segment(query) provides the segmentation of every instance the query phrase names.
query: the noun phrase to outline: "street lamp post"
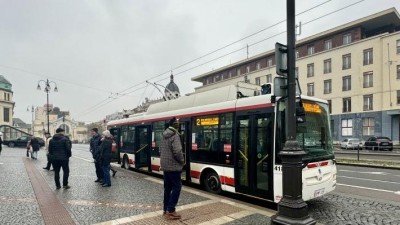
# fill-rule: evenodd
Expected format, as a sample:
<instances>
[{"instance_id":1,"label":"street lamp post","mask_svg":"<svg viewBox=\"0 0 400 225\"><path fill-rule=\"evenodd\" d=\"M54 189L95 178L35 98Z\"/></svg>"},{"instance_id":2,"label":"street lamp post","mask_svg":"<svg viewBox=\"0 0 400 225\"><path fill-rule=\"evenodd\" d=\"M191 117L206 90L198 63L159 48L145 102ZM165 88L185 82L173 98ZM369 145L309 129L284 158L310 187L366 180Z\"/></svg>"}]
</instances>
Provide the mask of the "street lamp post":
<instances>
[{"instance_id":1,"label":"street lamp post","mask_svg":"<svg viewBox=\"0 0 400 225\"><path fill-rule=\"evenodd\" d=\"M305 153L296 140L296 95L295 60L295 53L296 49L295 42L295 0L287 0L287 84L288 94L286 116L287 121L286 126L286 133L287 137L285 145L280 154L282 161L282 175L283 197L278 206L278 211L276 215L272 216L272 224L280 224L289 225L293 224L300 225L313 225L317 222L308 215L308 209L307 205L302 198L302 158L305 154Z\"/></svg>"},{"instance_id":2,"label":"street lamp post","mask_svg":"<svg viewBox=\"0 0 400 225\"><path fill-rule=\"evenodd\" d=\"M31 112L32 114L32 121L31 130L33 135L35 135L34 126L34 116L35 108L32 104L32 106L28 106L27 108L27 112Z\"/></svg>"},{"instance_id":3,"label":"street lamp post","mask_svg":"<svg viewBox=\"0 0 400 225\"><path fill-rule=\"evenodd\" d=\"M40 80L38 81L37 90L41 90L41 88L40 83L43 82L45 86L44 89L47 95L47 103L46 107L47 119L47 132L50 132L49 113L50 112L49 107L49 93L51 90L51 84L55 85L54 86L54 92L58 92L57 84L53 81L49 81L48 79L44 80Z\"/></svg>"}]
</instances>

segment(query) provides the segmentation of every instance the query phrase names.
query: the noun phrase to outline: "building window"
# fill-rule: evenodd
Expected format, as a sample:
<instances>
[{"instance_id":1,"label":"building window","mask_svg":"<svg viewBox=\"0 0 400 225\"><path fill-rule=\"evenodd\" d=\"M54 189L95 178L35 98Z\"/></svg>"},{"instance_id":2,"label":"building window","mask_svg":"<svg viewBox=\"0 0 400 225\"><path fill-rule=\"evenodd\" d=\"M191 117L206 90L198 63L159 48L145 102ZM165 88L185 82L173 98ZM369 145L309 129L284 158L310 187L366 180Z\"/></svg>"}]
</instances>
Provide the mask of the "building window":
<instances>
[{"instance_id":1,"label":"building window","mask_svg":"<svg viewBox=\"0 0 400 225\"><path fill-rule=\"evenodd\" d=\"M272 83L272 74L268 74L267 76L266 74L266 83Z\"/></svg>"},{"instance_id":2,"label":"building window","mask_svg":"<svg viewBox=\"0 0 400 225\"><path fill-rule=\"evenodd\" d=\"M345 54L347 55L343 55L342 58L342 68L343 70L348 69L352 68L351 67L351 54Z\"/></svg>"},{"instance_id":3,"label":"building window","mask_svg":"<svg viewBox=\"0 0 400 225\"><path fill-rule=\"evenodd\" d=\"M400 40L397 40L396 45L396 50L397 54L400 54Z\"/></svg>"},{"instance_id":4,"label":"building window","mask_svg":"<svg viewBox=\"0 0 400 225\"><path fill-rule=\"evenodd\" d=\"M296 50L296 59L299 58L299 50Z\"/></svg>"},{"instance_id":5,"label":"building window","mask_svg":"<svg viewBox=\"0 0 400 225\"><path fill-rule=\"evenodd\" d=\"M324 49L327 50L331 49L332 47L332 41L330 38L329 40L325 40L324 43Z\"/></svg>"},{"instance_id":6,"label":"building window","mask_svg":"<svg viewBox=\"0 0 400 225\"><path fill-rule=\"evenodd\" d=\"M341 79L343 80L342 85L342 91L347 91L351 90L351 76L345 76Z\"/></svg>"},{"instance_id":7,"label":"building window","mask_svg":"<svg viewBox=\"0 0 400 225\"><path fill-rule=\"evenodd\" d=\"M5 91L4 93L4 101L6 101L7 100Z\"/></svg>"},{"instance_id":8,"label":"building window","mask_svg":"<svg viewBox=\"0 0 400 225\"><path fill-rule=\"evenodd\" d=\"M314 63L310 63L312 64L307 64L307 77L313 77L314 75Z\"/></svg>"},{"instance_id":9,"label":"building window","mask_svg":"<svg viewBox=\"0 0 400 225\"><path fill-rule=\"evenodd\" d=\"M367 49L363 51L363 65L366 65L373 64L373 49L371 48L369 49Z\"/></svg>"},{"instance_id":10,"label":"building window","mask_svg":"<svg viewBox=\"0 0 400 225\"><path fill-rule=\"evenodd\" d=\"M343 45L350 44L352 41L352 36L350 32L349 34L347 34L343 35Z\"/></svg>"},{"instance_id":11,"label":"building window","mask_svg":"<svg viewBox=\"0 0 400 225\"><path fill-rule=\"evenodd\" d=\"M363 75L363 87L366 88L373 87L373 72L365 72Z\"/></svg>"},{"instance_id":12,"label":"building window","mask_svg":"<svg viewBox=\"0 0 400 225\"><path fill-rule=\"evenodd\" d=\"M342 136L352 136L352 127L353 129L352 123L352 119L344 119L340 122L342 122Z\"/></svg>"},{"instance_id":13,"label":"building window","mask_svg":"<svg viewBox=\"0 0 400 225\"><path fill-rule=\"evenodd\" d=\"M400 65L397 65L397 79L400 79Z\"/></svg>"},{"instance_id":14,"label":"building window","mask_svg":"<svg viewBox=\"0 0 400 225\"><path fill-rule=\"evenodd\" d=\"M370 118L363 118L363 135L374 135L374 118L368 117Z\"/></svg>"},{"instance_id":15,"label":"building window","mask_svg":"<svg viewBox=\"0 0 400 225\"><path fill-rule=\"evenodd\" d=\"M256 77L258 78L255 78L255 81L256 85L260 85L261 81L260 83L260 77Z\"/></svg>"},{"instance_id":16,"label":"building window","mask_svg":"<svg viewBox=\"0 0 400 225\"><path fill-rule=\"evenodd\" d=\"M324 80L324 94L328 94L332 92L332 83L331 79L327 80Z\"/></svg>"},{"instance_id":17,"label":"building window","mask_svg":"<svg viewBox=\"0 0 400 225\"><path fill-rule=\"evenodd\" d=\"M329 113L332 113L332 100L326 100L328 101L328 105Z\"/></svg>"},{"instance_id":18,"label":"building window","mask_svg":"<svg viewBox=\"0 0 400 225\"><path fill-rule=\"evenodd\" d=\"M310 96L314 96L314 83L308 83L307 86L307 95Z\"/></svg>"},{"instance_id":19,"label":"building window","mask_svg":"<svg viewBox=\"0 0 400 225\"><path fill-rule=\"evenodd\" d=\"M307 54L310 55L314 54L315 53L315 49L314 45L311 45L307 47Z\"/></svg>"},{"instance_id":20,"label":"building window","mask_svg":"<svg viewBox=\"0 0 400 225\"><path fill-rule=\"evenodd\" d=\"M272 65L272 60L270 57L267 61L267 67L271 67Z\"/></svg>"},{"instance_id":21,"label":"building window","mask_svg":"<svg viewBox=\"0 0 400 225\"><path fill-rule=\"evenodd\" d=\"M351 98L343 98L343 110L344 114L346 112L351 112Z\"/></svg>"},{"instance_id":22,"label":"building window","mask_svg":"<svg viewBox=\"0 0 400 225\"><path fill-rule=\"evenodd\" d=\"M299 72L299 71L298 67L295 67L295 77L298 78Z\"/></svg>"},{"instance_id":23,"label":"building window","mask_svg":"<svg viewBox=\"0 0 400 225\"><path fill-rule=\"evenodd\" d=\"M364 102L363 106L363 110L366 111L373 110L373 95L364 95L363 98L363 102Z\"/></svg>"},{"instance_id":24,"label":"building window","mask_svg":"<svg viewBox=\"0 0 400 225\"><path fill-rule=\"evenodd\" d=\"M258 62L256 64L256 69L259 70L261 69L261 64L262 63Z\"/></svg>"},{"instance_id":25,"label":"building window","mask_svg":"<svg viewBox=\"0 0 400 225\"><path fill-rule=\"evenodd\" d=\"M240 76L241 75L241 71L239 67L237 70L237 75Z\"/></svg>"},{"instance_id":26,"label":"building window","mask_svg":"<svg viewBox=\"0 0 400 225\"><path fill-rule=\"evenodd\" d=\"M232 76L232 72L230 70L228 73L228 78L231 78Z\"/></svg>"},{"instance_id":27,"label":"building window","mask_svg":"<svg viewBox=\"0 0 400 225\"><path fill-rule=\"evenodd\" d=\"M6 122L10 122L10 109L8 108L3 108L3 121Z\"/></svg>"},{"instance_id":28,"label":"building window","mask_svg":"<svg viewBox=\"0 0 400 225\"><path fill-rule=\"evenodd\" d=\"M246 73L249 73L250 71L250 66L246 66Z\"/></svg>"},{"instance_id":29,"label":"building window","mask_svg":"<svg viewBox=\"0 0 400 225\"><path fill-rule=\"evenodd\" d=\"M400 105L400 90L397 90L397 104Z\"/></svg>"},{"instance_id":30,"label":"building window","mask_svg":"<svg viewBox=\"0 0 400 225\"><path fill-rule=\"evenodd\" d=\"M331 73L332 69L331 64L331 59L326 59L328 60L324 60L324 74Z\"/></svg>"},{"instance_id":31,"label":"building window","mask_svg":"<svg viewBox=\"0 0 400 225\"><path fill-rule=\"evenodd\" d=\"M247 75L245 75L244 78L244 82L246 83L250 83L250 78L249 80Z\"/></svg>"}]
</instances>

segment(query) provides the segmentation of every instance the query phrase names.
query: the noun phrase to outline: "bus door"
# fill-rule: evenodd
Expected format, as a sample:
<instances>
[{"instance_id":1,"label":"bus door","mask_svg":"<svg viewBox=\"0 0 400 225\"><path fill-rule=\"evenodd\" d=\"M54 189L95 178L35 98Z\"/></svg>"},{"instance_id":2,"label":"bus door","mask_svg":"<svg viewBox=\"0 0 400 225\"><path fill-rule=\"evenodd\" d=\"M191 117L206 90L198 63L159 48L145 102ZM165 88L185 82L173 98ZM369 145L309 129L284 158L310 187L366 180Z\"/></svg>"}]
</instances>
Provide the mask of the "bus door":
<instances>
[{"instance_id":1,"label":"bus door","mask_svg":"<svg viewBox=\"0 0 400 225\"><path fill-rule=\"evenodd\" d=\"M138 169L145 171L151 171L150 164L151 160L150 153L151 134L150 131L149 126L140 126L136 127L136 133L135 150L135 168Z\"/></svg>"},{"instance_id":2,"label":"bus door","mask_svg":"<svg viewBox=\"0 0 400 225\"><path fill-rule=\"evenodd\" d=\"M181 174L182 180L189 180L190 182L190 164L185 162L189 162L189 155L188 146L191 146L191 134L190 127L191 129L190 122L191 121L187 121L183 119L179 121L179 130L182 146L183 156L184 154L185 165L182 171L182 176Z\"/></svg>"},{"instance_id":3,"label":"bus door","mask_svg":"<svg viewBox=\"0 0 400 225\"><path fill-rule=\"evenodd\" d=\"M117 145L117 150L116 152L112 154L112 161L114 162L118 162L119 165L121 163L120 154L120 149L121 133L119 128L112 128L111 127L110 132L113 136L113 138L114 140Z\"/></svg>"},{"instance_id":4,"label":"bus door","mask_svg":"<svg viewBox=\"0 0 400 225\"><path fill-rule=\"evenodd\" d=\"M236 142L235 146L236 150L235 177L236 191L242 193L270 199L272 199L273 189L272 177L273 173L272 167L273 151L273 112L267 113L248 115L237 115L236 120Z\"/></svg>"}]
</instances>

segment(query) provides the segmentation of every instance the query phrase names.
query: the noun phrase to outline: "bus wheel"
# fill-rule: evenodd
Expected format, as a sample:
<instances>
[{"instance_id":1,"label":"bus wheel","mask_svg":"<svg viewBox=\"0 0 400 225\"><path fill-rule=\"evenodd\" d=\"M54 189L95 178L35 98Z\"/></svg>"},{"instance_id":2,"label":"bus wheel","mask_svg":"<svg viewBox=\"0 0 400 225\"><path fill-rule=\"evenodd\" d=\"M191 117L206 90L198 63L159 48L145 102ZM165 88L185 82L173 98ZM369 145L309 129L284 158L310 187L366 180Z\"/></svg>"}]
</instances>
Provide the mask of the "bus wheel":
<instances>
[{"instance_id":1,"label":"bus wheel","mask_svg":"<svg viewBox=\"0 0 400 225\"><path fill-rule=\"evenodd\" d=\"M129 169L129 160L127 156L126 155L123 159L123 168L128 169Z\"/></svg>"},{"instance_id":2,"label":"bus wheel","mask_svg":"<svg viewBox=\"0 0 400 225\"><path fill-rule=\"evenodd\" d=\"M204 178L203 183L206 191L217 194L221 192L221 183L219 177L217 173L213 171L209 172L204 176Z\"/></svg>"}]
</instances>

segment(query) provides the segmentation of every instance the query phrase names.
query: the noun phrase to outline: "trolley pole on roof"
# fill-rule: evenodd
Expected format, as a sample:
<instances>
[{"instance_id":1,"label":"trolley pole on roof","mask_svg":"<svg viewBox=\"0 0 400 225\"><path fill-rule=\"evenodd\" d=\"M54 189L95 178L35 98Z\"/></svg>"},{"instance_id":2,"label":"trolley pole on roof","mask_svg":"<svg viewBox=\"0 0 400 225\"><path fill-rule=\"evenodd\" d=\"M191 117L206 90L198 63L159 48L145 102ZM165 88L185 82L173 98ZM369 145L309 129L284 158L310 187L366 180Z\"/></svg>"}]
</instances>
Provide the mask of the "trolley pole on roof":
<instances>
[{"instance_id":1,"label":"trolley pole on roof","mask_svg":"<svg viewBox=\"0 0 400 225\"><path fill-rule=\"evenodd\" d=\"M281 200L278 205L278 213L272 217L272 224L283 224L287 225L292 224L300 225L305 224L316 224L316 221L308 215L308 207L302 198L302 158L305 154L296 139L297 122L296 113L296 88L295 65L295 53L296 49L295 42L295 0L287 0L287 85L288 83L287 90L288 96L286 110L286 141L284 146L279 155L282 160L282 177L283 195Z\"/></svg>"}]
</instances>

